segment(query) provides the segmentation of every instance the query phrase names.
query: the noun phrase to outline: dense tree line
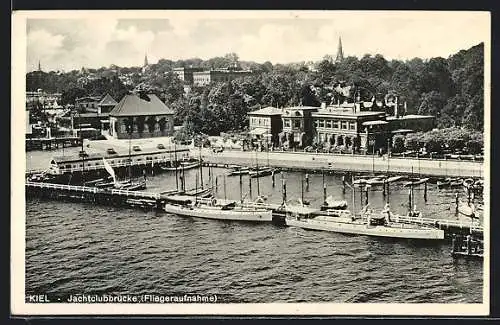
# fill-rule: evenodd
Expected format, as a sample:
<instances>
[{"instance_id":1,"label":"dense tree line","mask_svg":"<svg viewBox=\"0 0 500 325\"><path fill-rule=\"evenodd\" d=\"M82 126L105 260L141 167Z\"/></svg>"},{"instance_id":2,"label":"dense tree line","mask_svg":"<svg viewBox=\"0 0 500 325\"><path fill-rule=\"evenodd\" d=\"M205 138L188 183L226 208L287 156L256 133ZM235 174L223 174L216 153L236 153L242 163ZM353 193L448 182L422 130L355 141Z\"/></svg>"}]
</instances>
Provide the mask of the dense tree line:
<instances>
[{"instance_id":1,"label":"dense tree line","mask_svg":"<svg viewBox=\"0 0 500 325\"><path fill-rule=\"evenodd\" d=\"M115 66L85 71L98 76L98 79L82 83L82 73L78 71L63 73L35 71L27 74L27 90L43 89L50 92L59 91L63 93L63 104L73 102L76 97L109 92L118 102L125 93L134 88L143 88L155 93L175 111L176 125L184 124L189 132L216 134L220 132L243 130L248 124L246 114L250 111L267 106L282 107L292 105L302 105L319 106L321 102L331 103L358 96L365 100L370 100L374 97L381 98L387 94L397 94L401 103L406 102L407 114L427 114L436 116L438 128L460 127L479 131L483 131L483 75L484 49L482 43L467 50L463 50L447 58L433 58L425 61L418 58L405 61L397 60L388 61L381 55L366 55L361 58L348 57L338 64L326 59L316 64L316 68L312 69L304 62L283 65L279 64L247 62L239 61L237 55L233 53L207 60L195 58L175 61L163 59L156 64L150 65L144 73L140 73L140 68L123 68ZM189 93L184 94L184 85L172 72L173 68L190 66L213 69L237 66L243 69L251 69L257 73L252 76L202 87L191 87ZM119 74L128 74L133 82L132 86L124 86L118 78ZM340 86L353 86L349 95L335 90Z\"/></svg>"}]
</instances>

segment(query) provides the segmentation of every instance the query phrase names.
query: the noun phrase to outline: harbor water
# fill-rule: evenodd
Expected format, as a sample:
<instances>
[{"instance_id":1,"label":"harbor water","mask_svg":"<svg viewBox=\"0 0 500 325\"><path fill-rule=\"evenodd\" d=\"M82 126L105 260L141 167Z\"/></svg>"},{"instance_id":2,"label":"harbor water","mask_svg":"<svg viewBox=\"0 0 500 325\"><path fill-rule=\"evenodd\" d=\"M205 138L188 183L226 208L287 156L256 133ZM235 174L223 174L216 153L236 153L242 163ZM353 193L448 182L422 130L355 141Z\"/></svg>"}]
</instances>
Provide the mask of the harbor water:
<instances>
[{"instance_id":1,"label":"harbor water","mask_svg":"<svg viewBox=\"0 0 500 325\"><path fill-rule=\"evenodd\" d=\"M450 254L451 246L447 241L437 243L356 236L291 228L280 225L220 221L181 217L156 211L34 199L27 199L26 207L26 294L186 294L224 294L226 302L315 302L482 303L483 261L477 260L453 259ZM302 197L301 184L304 184L303 197L317 208L323 201L323 174L309 174L309 187L302 172L288 172L275 175L274 187L271 176L251 180L251 195L248 175L242 177L242 195L249 199L261 194L270 202L282 203L282 177L286 179L287 199ZM429 185L427 203L423 197L423 187L414 189L415 203L424 216L439 218L454 218L454 199L456 191L440 190L434 185ZM240 178L225 176L228 170L204 167L203 172L204 186L215 186L215 176L209 181L208 174L217 175L217 196L221 198L240 199ZM324 175L328 194L337 199L345 199L352 209L352 192L348 187L343 194L341 174ZM176 187L175 172L166 172L156 175L146 175L148 191L165 191ZM394 213L405 213L408 208L408 189L399 184L391 184L389 202ZM28 169L47 167L53 152L28 152ZM382 209L387 199L379 188L368 191L368 202L374 210ZM186 187L193 188L200 177L198 169L185 171ZM360 210L366 199L366 195L356 192L354 209Z\"/></svg>"}]
</instances>

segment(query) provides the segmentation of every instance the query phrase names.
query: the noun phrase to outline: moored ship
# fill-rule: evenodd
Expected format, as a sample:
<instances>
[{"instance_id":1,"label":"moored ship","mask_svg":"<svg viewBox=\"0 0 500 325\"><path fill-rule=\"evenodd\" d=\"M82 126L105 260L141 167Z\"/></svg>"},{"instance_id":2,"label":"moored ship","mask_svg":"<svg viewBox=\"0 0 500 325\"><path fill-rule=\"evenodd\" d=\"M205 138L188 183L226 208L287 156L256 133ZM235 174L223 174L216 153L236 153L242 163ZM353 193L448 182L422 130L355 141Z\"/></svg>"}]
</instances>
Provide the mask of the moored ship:
<instances>
[{"instance_id":1,"label":"moored ship","mask_svg":"<svg viewBox=\"0 0 500 325\"><path fill-rule=\"evenodd\" d=\"M379 215L375 215L371 213L366 213L365 216L358 217L353 214L347 216L330 215L324 212L319 212L315 209L297 206L299 207L290 207L286 209L287 213L285 220L287 226L293 226L308 229L334 232L338 233L384 237L411 239L438 240L444 239L444 231L439 229L412 224L406 224L393 222L383 214Z\"/></svg>"}]
</instances>

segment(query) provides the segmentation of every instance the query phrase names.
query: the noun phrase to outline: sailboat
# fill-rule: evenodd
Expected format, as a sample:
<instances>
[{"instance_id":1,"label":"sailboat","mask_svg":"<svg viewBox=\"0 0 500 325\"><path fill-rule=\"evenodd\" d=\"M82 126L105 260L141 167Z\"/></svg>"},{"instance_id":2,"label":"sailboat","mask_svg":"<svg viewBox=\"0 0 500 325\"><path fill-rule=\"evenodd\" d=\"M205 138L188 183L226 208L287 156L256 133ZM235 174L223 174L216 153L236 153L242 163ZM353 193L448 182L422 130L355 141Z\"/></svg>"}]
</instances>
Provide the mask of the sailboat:
<instances>
[{"instance_id":1,"label":"sailboat","mask_svg":"<svg viewBox=\"0 0 500 325\"><path fill-rule=\"evenodd\" d=\"M118 181L115 174L114 170L104 157L103 160L104 166L106 170L110 175L113 181L106 181L100 182L95 184L96 187L100 187L117 189L134 191L135 190L141 190L146 188L146 182L145 180L137 182L134 182L130 179L123 181Z\"/></svg>"}]
</instances>

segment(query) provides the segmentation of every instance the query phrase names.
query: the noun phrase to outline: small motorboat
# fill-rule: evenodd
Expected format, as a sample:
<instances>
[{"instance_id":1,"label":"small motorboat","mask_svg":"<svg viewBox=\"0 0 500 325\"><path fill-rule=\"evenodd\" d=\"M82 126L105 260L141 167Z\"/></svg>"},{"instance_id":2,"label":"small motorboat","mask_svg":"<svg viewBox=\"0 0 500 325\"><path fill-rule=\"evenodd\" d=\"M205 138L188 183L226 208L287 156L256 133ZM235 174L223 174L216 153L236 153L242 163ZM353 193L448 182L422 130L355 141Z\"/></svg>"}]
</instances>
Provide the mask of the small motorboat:
<instances>
[{"instance_id":1,"label":"small motorboat","mask_svg":"<svg viewBox=\"0 0 500 325\"><path fill-rule=\"evenodd\" d=\"M482 259L484 252L484 245L483 240L477 239L470 235L465 236L454 236L452 239L452 247L451 254L454 258L458 257L473 258L477 258Z\"/></svg>"},{"instance_id":2,"label":"small motorboat","mask_svg":"<svg viewBox=\"0 0 500 325\"><path fill-rule=\"evenodd\" d=\"M249 176L252 178L260 177L265 176L271 175L274 171L274 169L272 168L266 168L268 167L256 170L252 170L249 172Z\"/></svg>"},{"instance_id":3,"label":"small motorboat","mask_svg":"<svg viewBox=\"0 0 500 325\"><path fill-rule=\"evenodd\" d=\"M229 176L233 176L246 175L250 173L251 169L248 167L236 167L238 168L233 168L233 170L227 175Z\"/></svg>"},{"instance_id":4,"label":"small motorboat","mask_svg":"<svg viewBox=\"0 0 500 325\"><path fill-rule=\"evenodd\" d=\"M160 169L164 170L162 171L167 171L184 170L191 169L195 168L200 167L201 162L198 160L191 160L189 161L182 161L177 167L175 166L160 166Z\"/></svg>"},{"instance_id":5,"label":"small motorboat","mask_svg":"<svg viewBox=\"0 0 500 325\"><path fill-rule=\"evenodd\" d=\"M463 185L463 180L454 178L447 178L444 180L438 180L436 184L437 184L438 188L442 189L443 188L455 188Z\"/></svg>"},{"instance_id":6,"label":"small motorboat","mask_svg":"<svg viewBox=\"0 0 500 325\"><path fill-rule=\"evenodd\" d=\"M367 184L367 180L365 179L356 179L358 180L354 180L353 183L355 185L362 185Z\"/></svg>"},{"instance_id":7,"label":"small motorboat","mask_svg":"<svg viewBox=\"0 0 500 325\"><path fill-rule=\"evenodd\" d=\"M429 181L429 178L414 178L416 179L411 179L411 180L405 183L404 184L405 187L413 186L417 186L421 184L425 183Z\"/></svg>"},{"instance_id":8,"label":"small motorboat","mask_svg":"<svg viewBox=\"0 0 500 325\"><path fill-rule=\"evenodd\" d=\"M385 182L385 178L383 177L373 177L375 178L368 179L366 182L366 183L371 185L374 186L379 185L383 185Z\"/></svg>"},{"instance_id":9,"label":"small motorboat","mask_svg":"<svg viewBox=\"0 0 500 325\"><path fill-rule=\"evenodd\" d=\"M146 181L144 180L140 181L133 182L131 181L120 183L115 184L114 189L124 190L131 191L135 191L142 190L146 189Z\"/></svg>"}]
</instances>

